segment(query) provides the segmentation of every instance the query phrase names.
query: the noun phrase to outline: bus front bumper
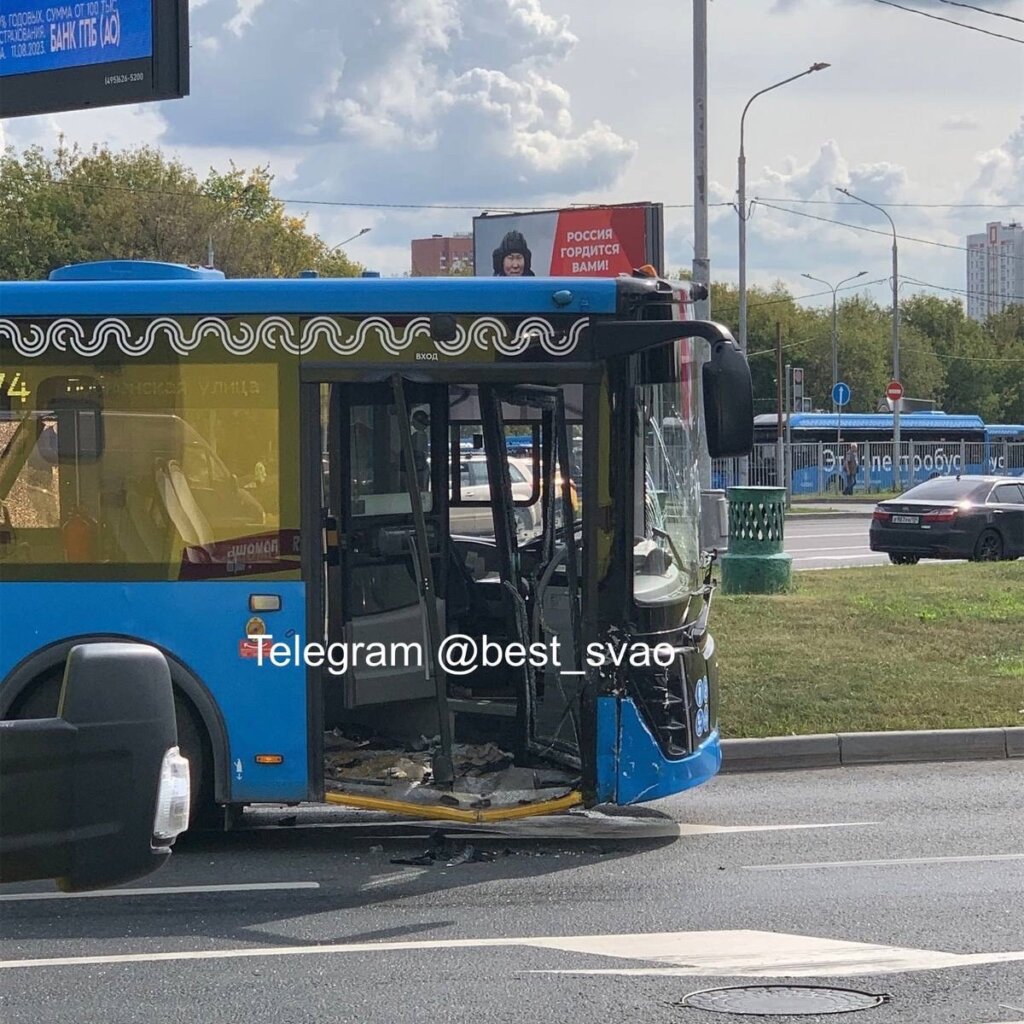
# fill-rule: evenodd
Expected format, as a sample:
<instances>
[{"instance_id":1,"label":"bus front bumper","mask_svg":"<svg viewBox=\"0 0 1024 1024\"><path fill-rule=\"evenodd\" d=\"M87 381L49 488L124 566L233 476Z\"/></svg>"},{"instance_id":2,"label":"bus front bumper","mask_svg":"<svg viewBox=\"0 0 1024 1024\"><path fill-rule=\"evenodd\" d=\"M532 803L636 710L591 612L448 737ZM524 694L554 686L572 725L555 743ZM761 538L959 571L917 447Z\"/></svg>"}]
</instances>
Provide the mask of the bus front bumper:
<instances>
[{"instance_id":1,"label":"bus front bumper","mask_svg":"<svg viewBox=\"0 0 1024 1024\"><path fill-rule=\"evenodd\" d=\"M608 750L613 736L615 755L599 756L597 764L597 795L599 801L625 805L644 802L669 796L697 786L711 779L720 770L722 759L721 745L717 726L689 755L676 759L667 758L631 698L609 696L598 698L598 743L601 750Z\"/></svg>"}]
</instances>

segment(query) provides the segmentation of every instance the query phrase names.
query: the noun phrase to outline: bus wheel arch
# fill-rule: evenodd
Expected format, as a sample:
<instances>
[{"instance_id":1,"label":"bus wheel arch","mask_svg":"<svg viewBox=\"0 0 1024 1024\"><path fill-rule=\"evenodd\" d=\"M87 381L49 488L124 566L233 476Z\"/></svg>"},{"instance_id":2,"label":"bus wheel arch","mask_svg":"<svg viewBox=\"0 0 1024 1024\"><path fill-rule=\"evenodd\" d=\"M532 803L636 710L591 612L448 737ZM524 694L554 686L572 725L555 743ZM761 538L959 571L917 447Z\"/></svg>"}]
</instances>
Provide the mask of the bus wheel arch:
<instances>
[{"instance_id":1,"label":"bus wheel arch","mask_svg":"<svg viewBox=\"0 0 1024 1024\"><path fill-rule=\"evenodd\" d=\"M0 684L0 719L55 716L66 660L71 648L79 644L105 642L136 642L158 647L167 659L173 686L180 748L192 752L199 769L193 780L193 822L211 808L214 802L229 802L229 763L226 730L221 716L205 685L187 666L159 645L140 637L120 635L87 635L59 641L32 653L18 664Z\"/></svg>"}]
</instances>

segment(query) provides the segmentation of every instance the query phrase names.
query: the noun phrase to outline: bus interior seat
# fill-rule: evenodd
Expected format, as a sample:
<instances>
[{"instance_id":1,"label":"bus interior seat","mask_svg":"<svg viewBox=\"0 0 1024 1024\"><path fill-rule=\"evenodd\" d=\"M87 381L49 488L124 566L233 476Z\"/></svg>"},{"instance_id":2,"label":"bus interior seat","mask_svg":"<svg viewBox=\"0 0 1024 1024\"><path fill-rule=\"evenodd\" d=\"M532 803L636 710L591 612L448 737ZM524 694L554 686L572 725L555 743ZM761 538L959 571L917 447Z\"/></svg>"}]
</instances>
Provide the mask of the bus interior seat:
<instances>
[{"instance_id":1,"label":"bus interior seat","mask_svg":"<svg viewBox=\"0 0 1024 1024\"><path fill-rule=\"evenodd\" d=\"M151 492L148 497L137 483L131 481L124 491L120 509L114 524L114 540L126 560L133 563L159 562L166 560L167 529L155 518L153 505L156 495Z\"/></svg>"},{"instance_id":2,"label":"bus interior seat","mask_svg":"<svg viewBox=\"0 0 1024 1024\"><path fill-rule=\"evenodd\" d=\"M157 463L155 474L158 492L167 513L185 544L188 559L193 562L209 560L208 548L213 544L212 530L194 498L179 464L173 460Z\"/></svg>"}]
</instances>

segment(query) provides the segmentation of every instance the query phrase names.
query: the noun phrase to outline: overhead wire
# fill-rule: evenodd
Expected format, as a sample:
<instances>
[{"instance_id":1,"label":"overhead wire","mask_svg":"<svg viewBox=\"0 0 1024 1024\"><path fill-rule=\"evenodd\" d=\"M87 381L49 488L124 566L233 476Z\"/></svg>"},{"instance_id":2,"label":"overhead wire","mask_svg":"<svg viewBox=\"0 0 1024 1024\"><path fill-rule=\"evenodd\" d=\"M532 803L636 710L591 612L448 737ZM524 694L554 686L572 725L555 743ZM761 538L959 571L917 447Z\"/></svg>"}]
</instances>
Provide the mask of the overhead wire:
<instances>
[{"instance_id":1,"label":"overhead wire","mask_svg":"<svg viewBox=\"0 0 1024 1024\"><path fill-rule=\"evenodd\" d=\"M883 229L854 224L799 211L785 208L755 197L752 202L775 210L793 215L816 220L861 231L882 235L889 237L892 233ZM967 247L942 242L932 239L919 238L914 236L902 235L897 232L896 236L899 240L929 245L964 252L970 252L974 251ZM1024 258L1008 254L1000 254L1000 259L1016 260Z\"/></svg>"},{"instance_id":2,"label":"overhead wire","mask_svg":"<svg viewBox=\"0 0 1024 1024\"><path fill-rule=\"evenodd\" d=\"M886 203L880 202L874 205L884 208L918 208L927 209L931 208L966 209L982 208L1001 209L1017 209L1022 203ZM807 205L824 205L857 207L863 205L856 202L850 202L843 200L825 200L765 197L754 197L766 202L783 202Z\"/></svg>"},{"instance_id":3,"label":"overhead wire","mask_svg":"<svg viewBox=\"0 0 1024 1024\"><path fill-rule=\"evenodd\" d=\"M269 200L289 205L323 206L345 208L421 210L455 210L492 211L498 213L532 212L539 208L524 206L519 207L481 204L364 202L305 198L301 199L270 195ZM51 180L43 183L48 186L124 192L145 195L216 199L207 193L165 189L158 189L63 180ZM1019 203L909 203L878 203L882 208L1013 209L1020 207ZM860 206L860 204L841 201L792 198L755 197L750 201L764 203L781 202L804 205ZM589 208L621 207L629 204L573 203L572 207ZM664 203L664 209L694 209L693 203ZM711 208L735 208L735 202L709 202Z\"/></svg>"},{"instance_id":4,"label":"overhead wire","mask_svg":"<svg viewBox=\"0 0 1024 1024\"><path fill-rule=\"evenodd\" d=\"M994 299L1004 299L1015 305L1024 303L1021 297L1004 293L988 292L976 289L963 289L938 285L901 274L900 279L916 285L970 296L981 296Z\"/></svg>"},{"instance_id":5,"label":"overhead wire","mask_svg":"<svg viewBox=\"0 0 1024 1024\"><path fill-rule=\"evenodd\" d=\"M970 4L959 2L959 0L939 0L939 2L954 6L963 8L996 17L1002 18L1024 24L1024 18L1022 18Z\"/></svg>"},{"instance_id":6,"label":"overhead wire","mask_svg":"<svg viewBox=\"0 0 1024 1024\"><path fill-rule=\"evenodd\" d=\"M944 17L901 5L889 0L876 0L874 1L909 13L916 14L963 28L1024 45L1024 39L1010 36L960 22Z\"/></svg>"}]
</instances>

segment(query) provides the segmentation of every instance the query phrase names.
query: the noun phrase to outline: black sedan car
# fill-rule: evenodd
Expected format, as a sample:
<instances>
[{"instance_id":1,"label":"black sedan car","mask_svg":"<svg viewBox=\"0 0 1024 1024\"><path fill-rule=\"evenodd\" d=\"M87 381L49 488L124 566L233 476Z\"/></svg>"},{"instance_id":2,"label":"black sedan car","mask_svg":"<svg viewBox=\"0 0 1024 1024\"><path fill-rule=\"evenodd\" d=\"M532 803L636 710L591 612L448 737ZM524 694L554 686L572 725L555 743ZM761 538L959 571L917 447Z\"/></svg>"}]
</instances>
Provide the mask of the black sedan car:
<instances>
[{"instance_id":1,"label":"black sedan car","mask_svg":"<svg viewBox=\"0 0 1024 1024\"><path fill-rule=\"evenodd\" d=\"M870 546L872 551L887 552L893 564L914 564L922 558L940 558L986 560L1012 559L1024 556L1024 478L981 476L935 477L912 488L899 497L876 505L870 529Z\"/></svg>"}]
</instances>

